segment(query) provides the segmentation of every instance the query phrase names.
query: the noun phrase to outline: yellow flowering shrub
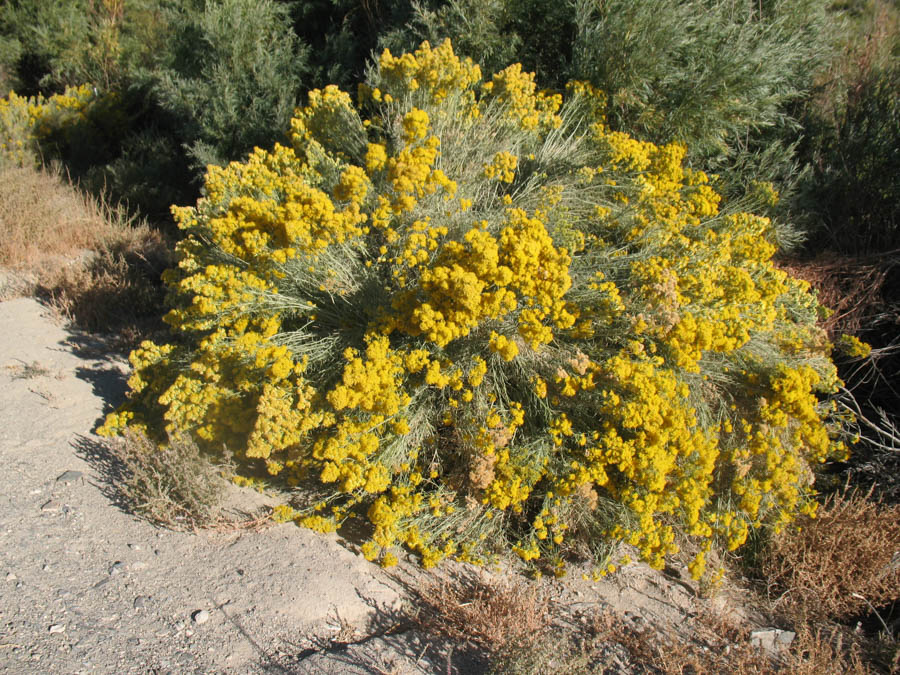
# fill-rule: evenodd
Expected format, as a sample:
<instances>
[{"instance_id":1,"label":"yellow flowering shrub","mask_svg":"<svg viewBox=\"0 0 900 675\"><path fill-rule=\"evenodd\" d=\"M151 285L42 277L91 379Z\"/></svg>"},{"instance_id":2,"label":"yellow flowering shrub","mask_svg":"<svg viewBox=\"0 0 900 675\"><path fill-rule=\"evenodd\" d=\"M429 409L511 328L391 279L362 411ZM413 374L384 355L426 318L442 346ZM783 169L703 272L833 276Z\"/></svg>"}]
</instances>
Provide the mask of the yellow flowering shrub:
<instances>
[{"instance_id":1,"label":"yellow flowering shrub","mask_svg":"<svg viewBox=\"0 0 900 675\"><path fill-rule=\"evenodd\" d=\"M112 99L113 95L98 96L95 89L88 85L69 87L61 94L56 94L46 98L42 96L23 97L12 92L5 98L0 100L0 159L21 167L38 162L40 156L39 143L56 136L64 142L68 134L79 133L79 126L86 121L89 108L103 99Z\"/></svg>"},{"instance_id":2,"label":"yellow flowering shrub","mask_svg":"<svg viewBox=\"0 0 900 675\"><path fill-rule=\"evenodd\" d=\"M604 573L616 567L602 556L602 542L625 541L655 567L687 543L700 552L690 569L699 577L710 546L739 547L752 527L782 526L811 505L813 465L845 451L826 399L838 384L808 286L773 266L772 224L764 217L724 209L706 174L684 167L684 146L647 144L605 126L603 94L576 82L562 95L537 92L533 76L513 65L482 85L477 66L455 56L448 42L434 48L426 43L412 55L383 54L356 102L333 86L310 94L308 105L296 111L287 145L255 150L245 161L208 169L204 196L196 205L172 210L185 236L178 246L178 267L167 272L173 344L146 343L132 354L131 399L99 429L110 435L136 425L153 432L188 431L211 452L231 449L249 473L256 466L291 485L314 482L326 497L313 506L280 509L277 515L321 531L335 530L347 518L367 518L372 535L361 549L368 559L394 563L398 545L418 553L426 566L448 556L479 563L511 550L530 563L562 573L566 557L593 550Z\"/></svg>"}]
</instances>

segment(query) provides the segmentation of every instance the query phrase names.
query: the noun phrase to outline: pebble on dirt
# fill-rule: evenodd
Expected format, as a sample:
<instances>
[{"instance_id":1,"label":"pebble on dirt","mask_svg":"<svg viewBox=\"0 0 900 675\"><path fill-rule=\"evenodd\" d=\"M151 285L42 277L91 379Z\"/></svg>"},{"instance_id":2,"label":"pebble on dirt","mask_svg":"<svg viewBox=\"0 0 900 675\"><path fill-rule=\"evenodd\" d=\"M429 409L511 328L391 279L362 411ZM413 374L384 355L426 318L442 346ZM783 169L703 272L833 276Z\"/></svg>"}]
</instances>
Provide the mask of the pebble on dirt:
<instances>
[{"instance_id":1,"label":"pebble on dirt","mask_svg":"<svg viewBox=\"0 0 900 675\"><path fill-rule=\"evenodd\" d=\"M83 473L80 471L71 470L67 470L56 479L58 483L59 482L71 483L83 477Z\"/></svg>"}]
</instances>

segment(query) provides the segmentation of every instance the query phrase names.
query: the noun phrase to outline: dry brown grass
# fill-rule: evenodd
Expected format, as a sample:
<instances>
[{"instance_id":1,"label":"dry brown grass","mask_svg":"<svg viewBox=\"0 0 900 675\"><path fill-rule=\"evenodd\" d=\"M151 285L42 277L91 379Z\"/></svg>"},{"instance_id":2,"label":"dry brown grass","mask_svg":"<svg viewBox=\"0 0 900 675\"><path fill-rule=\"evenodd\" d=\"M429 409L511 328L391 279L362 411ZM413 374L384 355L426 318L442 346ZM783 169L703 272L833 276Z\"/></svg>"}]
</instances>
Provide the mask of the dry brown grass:
<instances>
[{"instance_id":1,"label":"dry brown grass","mask_svg":"<svg viewBox=\"0 0 900 675\"><path fill-rule=\"evenodd\" d=\"M162 312L163 291L159 276L171 261L171 254L163 237L146 224L129 217L123 208L113 207L97 201L67 183L58 173L29 167L11 167L0 171L0 223L3 233L0 243L0 264L25 280L19 287L42 296L61 314L83 329L96 332L117 332L124 338L123 348L134 342L139 334L156 329Z\"/></svg>"},{"instance_id":2,"label":"dry brown grass","mask_svg":"<svg viewBox=\"0 0 900 675\"><path fill-rule=\"evenodd\" d=\"M0 265L18 270L52 275L54 270L46 268L45 263L54 256L72 259L121 233L121 223L108 217L108 211L64 182L60 175L51 171L29 167L10 167L0 172L0 218L4 235L0 242Z\"/></svg>"},{"instance_id":3,"label":"dry brown grass","mask_svg":"<svg viewBox=\"0 0 900 675\"><path fill-rule=\"evenodd\" d=\"M788 530L774 538L763 555L762 570L772 593L777 594L776 609L785 615L803 622L812 617L825 617L844 620L900 599L900 505L887 505L870 499L871 495L852 493L830 497L815 519L804 519L799 530Z\"/></svg>"}]
</instances>

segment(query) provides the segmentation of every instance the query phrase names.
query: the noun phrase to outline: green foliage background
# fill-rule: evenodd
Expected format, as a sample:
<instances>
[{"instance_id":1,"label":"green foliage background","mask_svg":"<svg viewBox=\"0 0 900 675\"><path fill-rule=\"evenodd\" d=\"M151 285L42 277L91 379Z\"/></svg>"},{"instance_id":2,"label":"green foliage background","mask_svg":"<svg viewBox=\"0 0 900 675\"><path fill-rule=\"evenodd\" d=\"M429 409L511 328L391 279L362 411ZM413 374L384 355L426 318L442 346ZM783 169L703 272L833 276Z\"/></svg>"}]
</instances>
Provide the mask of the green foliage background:
<instances>
[{"instance_id":1,"label":"green foliage background","mask_svg":"<svg viewBox=\"0 0 900 675\"><path fill-rule=\"evenodd\" d=\"M425 38L436 44L449 36L460 54L470 57L489 75L512 62L521 62L543 87L560 90L569 79L587 80L608 94L610 126L655 142L682 141L688 144L691 161L723 174L721 190L730 196L751 195L754 181L778 179L785 186L794 178L798 102L813 88L815 75L833 55L835 26L821 1L793 0L759 3L748 0L662 0L655 2L568 0L411 2L402 0L374 3L334 0L249 2L245 0L91 0L44 2L21 0L0 10L0 58L7 82L21 94L50 93L87 82L109 91L131 92L131 129L115 153L99 152L88 160L103 167L107 183L141 207L141 194L126 187L136 181L134 165L147 162L149 176L162 177L177 159L198 180L205 165L238 159L255 145L266 147L281 139L289 114L308 88L334 83L349 89L362 79L370 56L384 47L407 52ZM182 172L175 171L170 202L179 201ZM165 169L154 167L153 154L159 155Z\"/></svg>"}]
</instances>

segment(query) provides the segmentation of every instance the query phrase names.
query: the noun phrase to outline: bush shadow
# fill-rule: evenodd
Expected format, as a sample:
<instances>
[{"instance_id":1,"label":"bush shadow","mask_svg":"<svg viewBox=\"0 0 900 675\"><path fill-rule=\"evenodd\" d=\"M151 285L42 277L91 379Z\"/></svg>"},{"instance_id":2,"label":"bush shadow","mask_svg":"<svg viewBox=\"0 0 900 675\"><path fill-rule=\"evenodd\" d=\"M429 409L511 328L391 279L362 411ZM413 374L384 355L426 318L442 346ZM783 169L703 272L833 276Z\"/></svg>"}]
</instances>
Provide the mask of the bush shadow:
<instances>
[{"instance_id":1,"label":"bush shadow","mask_svg":"<svg viewBox=\"0 0 900 675\"><path fill-rule=\"evenodd\" d=\"M93 437L79 434L71 443L76 455L88 463L99 477L99 482L95 484L103 496L107 498L112 505L128 515L135 515L126 496L117 486L122 485L128 476L127 466L110 446L110 442Z\"/></svg>"},{"instance_id":2,"label":"bush shadow","mask_svg":"<svg viewBox=\"0 0 900 675\"><path fill-rule=\"evenodd\" d=\"M490 664L486 655L474 645L457 641L429 630L420 622L414 607L408 604L401 610L388 610L367 599L375 614L363 635L345 633L346 629L353 629L339 620L343 629L331 639L318 639L313 646L275 660L268 656L265 662L260 664L266 672L277 673L338 672L360 675L382 675L396 672L429 674L478 675L488 672ZM420 594L409 580L403 580L392 574L392 579L400 585L408 599L416 599Z\"/></svg>"}]
</instances>

